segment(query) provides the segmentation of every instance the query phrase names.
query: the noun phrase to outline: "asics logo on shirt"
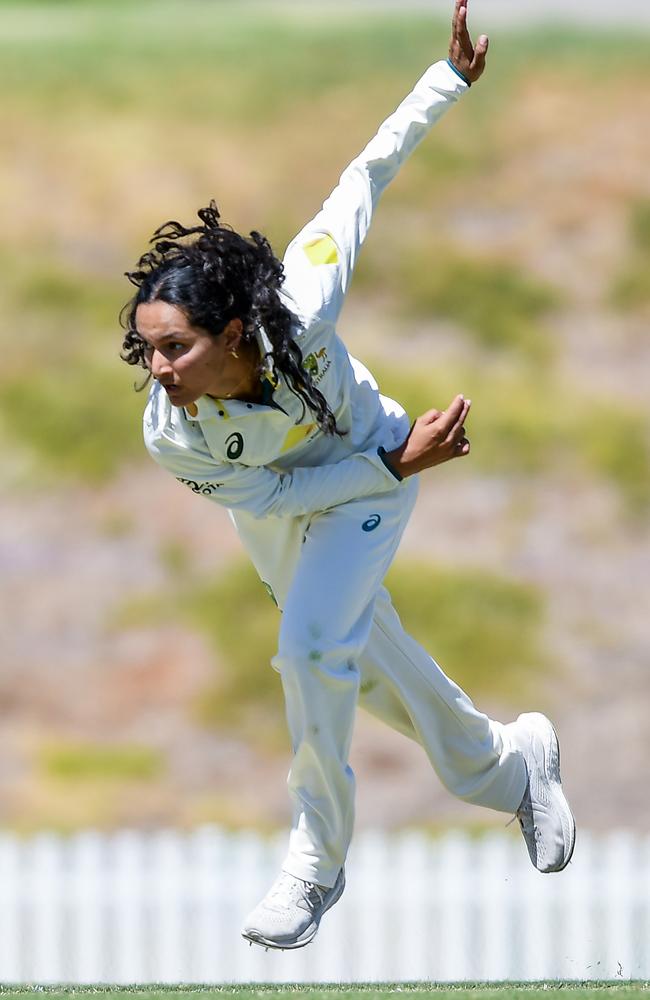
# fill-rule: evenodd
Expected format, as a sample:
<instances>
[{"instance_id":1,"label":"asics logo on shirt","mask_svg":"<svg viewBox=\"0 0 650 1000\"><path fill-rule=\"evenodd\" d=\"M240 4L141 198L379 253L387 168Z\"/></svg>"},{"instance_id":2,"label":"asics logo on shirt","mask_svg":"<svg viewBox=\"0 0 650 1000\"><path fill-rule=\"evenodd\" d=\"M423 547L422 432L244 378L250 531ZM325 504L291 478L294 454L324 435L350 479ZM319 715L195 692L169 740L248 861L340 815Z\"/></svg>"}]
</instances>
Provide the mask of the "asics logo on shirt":
<instances>
[{"instance_id":1,"label":"asics logo on shirt","mask_svg":"<svg viewBox=\"0 0 650 1000\"><path fill-rule=\"evenodd\" d=\"M378 527L381 522L381 516L378 514L374 514L365 521L362 525L362 530L365 532L372 532Z\"/></svg>"},{"instance_id":2,"label":"asics logo on shirt","mask_svg":"<svg viewBox=\"0 0 650 1000\"><path fill-rule=\"evenodd\" d=\"M235 432L230 435L226 440L226 454L229 460L236 460L242 455L244 448L244 441L241 433Z\"/></svg>"}]
</instances>

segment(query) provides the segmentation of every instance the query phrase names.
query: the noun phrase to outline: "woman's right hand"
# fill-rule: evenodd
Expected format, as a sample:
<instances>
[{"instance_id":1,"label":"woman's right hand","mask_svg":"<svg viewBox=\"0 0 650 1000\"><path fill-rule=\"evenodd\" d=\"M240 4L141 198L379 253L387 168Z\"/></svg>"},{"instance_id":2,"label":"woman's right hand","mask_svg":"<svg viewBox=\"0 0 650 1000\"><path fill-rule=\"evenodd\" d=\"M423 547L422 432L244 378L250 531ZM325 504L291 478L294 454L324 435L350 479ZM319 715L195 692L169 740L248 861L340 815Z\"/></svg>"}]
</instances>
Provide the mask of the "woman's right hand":
<instances>
[{"instance_id":1,"label":"woman's right hand","mask_svg":"<svg viewBox=\"0 0 650 1000\"><path fill-rule=\"evenodd\" d=\"M489 42L488 36L480 35L474 48L467 26L467 8L468 0L455 0L451 39L449 47L449 59L458 71L470 84L477 81L483 73L485 68L485 63Z\"/></svg>"},{"instance_id":2,"label":"woman's right hand","mask_svg":"<svg viewBox=\"0 0 650 1000\"><path fill-rule=\"evenodd\" d=\"M453 459L469 454L470 443L465 434L464 422L471 406L471 400L465 400L462 395L457 395L445 411L431 409L416 419L405 442L398 448L385 453L385 458L393 470L404 478Z\"/></svg>"}]
</instances>

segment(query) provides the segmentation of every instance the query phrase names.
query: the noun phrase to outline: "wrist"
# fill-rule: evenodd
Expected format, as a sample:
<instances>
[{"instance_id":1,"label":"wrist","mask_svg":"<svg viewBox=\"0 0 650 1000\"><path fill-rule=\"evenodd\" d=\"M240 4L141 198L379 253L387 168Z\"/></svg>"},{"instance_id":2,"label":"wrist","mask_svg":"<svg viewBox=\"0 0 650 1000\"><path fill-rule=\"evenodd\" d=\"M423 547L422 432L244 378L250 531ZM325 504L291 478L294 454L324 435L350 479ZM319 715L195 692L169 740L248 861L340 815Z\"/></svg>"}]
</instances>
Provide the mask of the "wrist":
<instances>
[{"instance_id":1,"label":"wrist","mask_svg":"<svg viewBox=\"0 0 650 1000\"><path fill-rule=\"evenodd\" d=\"M471 87L472 83L460 70L452 61L451 58L447 58L447 64L458 77L469 87Z\"/></svg>"},{"instance_id":2,"label":"wrist","mask_svg":"<svg viewBox=\"0 0 650 1000\"><path fill-rule=\"evenodd\" d=\"M379 448L378 452L382 461L389 471L400 481L412 474L414 470L411 469L402 461L406 443L391 451L387 452L384 448Z\"/></svg>"}]
</instances>

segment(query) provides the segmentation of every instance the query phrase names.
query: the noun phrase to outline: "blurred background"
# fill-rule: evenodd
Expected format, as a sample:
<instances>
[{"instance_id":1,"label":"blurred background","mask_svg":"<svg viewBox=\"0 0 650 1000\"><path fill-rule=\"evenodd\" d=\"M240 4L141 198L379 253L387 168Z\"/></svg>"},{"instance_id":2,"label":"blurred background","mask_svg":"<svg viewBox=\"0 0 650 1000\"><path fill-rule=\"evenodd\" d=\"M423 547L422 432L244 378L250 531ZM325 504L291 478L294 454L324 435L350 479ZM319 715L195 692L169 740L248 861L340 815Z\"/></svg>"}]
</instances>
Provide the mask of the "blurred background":
<instances>
[{"instance_id":1,"label":"blurred background","mask_svg":"<svg viewBox=\"0 0 650 1000\"><path fill-rule=\"evenodd\" d=\"M187 222L213 197L235 230L265 232L277 253L317 210L343 170L430 63L446 56L450 3L206 2L28 2L0 3L0 307L2 311L0 557L2 567L0 705L0 816L5 831L18 832L175 828L277 831L290 823L285 781L289 758L279 678L270 667L279 617L245 558L225 512L183 488L152 463L142 447L140 373L120 362L119 310L131 293L125 277L157 225L172 217ZM643 791L649 754L650 444L648 417L650 214L650 16L646 5L627 3L628 35L621 34L612 4L472 1L470 27L491 37L487 75L431 133L383 198L339 327L348 346L413 416L461 391L472 398L471 458L430 471L388 583L404 622L483 710L504 721L533 708L549 713L561 735L565 786L583 831L648 830L650 801ZM419 748L359 713L352 758L358 781L358 829L502 829L507 818L456 802L439 786Z\"/></svg>"}]
</instances>

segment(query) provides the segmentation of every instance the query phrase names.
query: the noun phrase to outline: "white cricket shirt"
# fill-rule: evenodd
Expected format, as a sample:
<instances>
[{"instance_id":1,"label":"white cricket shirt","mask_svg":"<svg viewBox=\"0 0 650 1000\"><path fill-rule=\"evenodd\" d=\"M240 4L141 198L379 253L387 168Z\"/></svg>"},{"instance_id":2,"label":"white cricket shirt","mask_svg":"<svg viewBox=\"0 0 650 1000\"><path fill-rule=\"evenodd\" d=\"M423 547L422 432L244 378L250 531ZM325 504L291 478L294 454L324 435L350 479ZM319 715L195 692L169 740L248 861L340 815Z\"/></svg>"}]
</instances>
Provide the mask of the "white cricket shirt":
<instances>
[{"instance_id":1,"label":"white cricket shirt","mask_svg":"<svg viewBox=\"0 0 650 1000\"><path fill-rule=\"evenodd\" d=\"M335 329L358 255L380 195L427 131L469 86L443 60L431 66L358 157L347 168L319 213L291 242L284 257L285 279L280 295L296 319L295 338L302 351L304 364L335 415L342 437L326 435L317 425L313 414L288 387L283 377L262 404L202 397L190 408L174 407L160 384L153 383L144 416L144 439L151 456L191 490L229 508L234 513L259 519L298 516L318 512L354 499L396 489L399 479L382 461L381 450L391 451L407 437L411 421L398 403L381 395L371 373L349 354ZM257 336L262 356L272 349L263 329Z\"/></svg>"}]
</instances>

